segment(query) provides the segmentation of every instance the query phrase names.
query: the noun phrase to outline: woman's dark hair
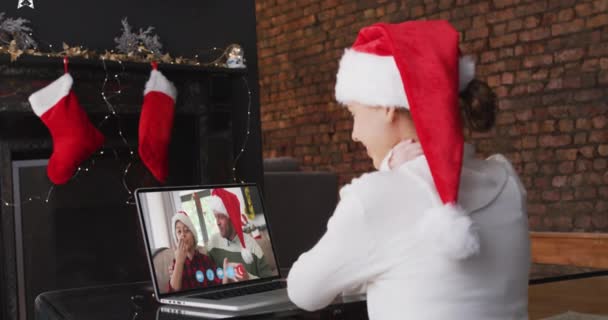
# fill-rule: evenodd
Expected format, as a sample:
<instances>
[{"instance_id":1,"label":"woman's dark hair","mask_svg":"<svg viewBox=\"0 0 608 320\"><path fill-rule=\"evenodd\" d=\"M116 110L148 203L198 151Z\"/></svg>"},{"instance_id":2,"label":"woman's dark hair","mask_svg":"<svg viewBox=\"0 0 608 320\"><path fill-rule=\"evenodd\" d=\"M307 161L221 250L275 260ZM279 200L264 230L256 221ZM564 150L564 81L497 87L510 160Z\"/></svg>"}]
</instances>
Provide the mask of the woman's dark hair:
<instances>
[{"instance_id":1,"label":"woman's dark hair","mask_svg":"<svg viewBox=\"0 0 608 320\"><path fill-rule=\"evenodd\" d=\"M489 131L495 124L496 111L497 107L496 102L496 95L488 85L487 83L474 79L468 85L464 91L460 93L460 104L464 114L468 127L474 131Z\"/></svg>"}]
</instances>

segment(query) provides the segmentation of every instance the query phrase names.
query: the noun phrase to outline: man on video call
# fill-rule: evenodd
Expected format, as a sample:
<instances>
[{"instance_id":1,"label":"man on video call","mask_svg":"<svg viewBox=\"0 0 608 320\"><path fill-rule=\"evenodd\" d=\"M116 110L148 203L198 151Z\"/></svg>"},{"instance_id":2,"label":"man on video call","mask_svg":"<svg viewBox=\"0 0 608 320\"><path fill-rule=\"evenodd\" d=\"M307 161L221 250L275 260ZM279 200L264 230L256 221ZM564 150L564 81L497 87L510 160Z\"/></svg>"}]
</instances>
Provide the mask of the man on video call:
<instances>
[{"instance_id":1,"label":"man on video call","mask_svg":"<svg viewBox=\"0 0 608 320\"><path fill-rule=\"evenodd\" d=\"M223 266L224 274L224 283L236 282L272 276L273 274L265 258L262 250L258 243L250 236L242 231L240 203L236 195L224 189L214 189L209 203L218 225L219 233L211 235L207 245L209 255L215 262L219 266Z\"/></svg>"}]
</instances>

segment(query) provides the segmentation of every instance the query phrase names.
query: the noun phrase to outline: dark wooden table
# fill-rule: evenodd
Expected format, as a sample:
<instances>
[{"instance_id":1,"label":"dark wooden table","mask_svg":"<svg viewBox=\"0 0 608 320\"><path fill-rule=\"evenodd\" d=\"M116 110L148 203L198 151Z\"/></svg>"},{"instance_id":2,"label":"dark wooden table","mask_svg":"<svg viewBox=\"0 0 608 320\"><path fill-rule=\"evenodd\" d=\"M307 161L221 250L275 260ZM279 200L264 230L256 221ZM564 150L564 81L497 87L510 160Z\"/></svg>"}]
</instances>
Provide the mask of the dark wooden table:
<instances>
[{"instance_id":1,"label":"dark wooden table","mask_svg":"<svg viewBox=\"0 0 608 320\"><path fill-rule=\"evenodd\" d=\"M170 306L171 311L166 310L168 306L158 304L153 297L153 291L151 282L139 282L109 286L73 289L47 292L39 295L36 300L35 307L37 320L126 320L160 320L213 319L225 314L203 309L189 308ZM271 308L259 309L254 315L246 316L238 316L239 319L347 319L351 320L367 319L366 302L356 297L348 300L340 298L328 307L317 312L307 312L292 306L282 306Z\"/></svg>"}]
</instances>

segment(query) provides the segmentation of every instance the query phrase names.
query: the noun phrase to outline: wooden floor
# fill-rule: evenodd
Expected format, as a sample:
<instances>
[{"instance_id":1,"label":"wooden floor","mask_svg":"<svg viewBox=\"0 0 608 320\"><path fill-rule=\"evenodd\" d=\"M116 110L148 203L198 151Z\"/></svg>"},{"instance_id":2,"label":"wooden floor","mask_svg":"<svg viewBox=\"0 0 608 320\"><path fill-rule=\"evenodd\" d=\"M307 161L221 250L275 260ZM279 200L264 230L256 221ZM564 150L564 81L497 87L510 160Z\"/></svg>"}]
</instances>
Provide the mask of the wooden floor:
<instances>
[{"instance_id":1,"label":"wooden floor","mask_svg":"<svg viewBox=\"0 0 608 320\"><path fill-rule=\"evenodd\" d=\"M529 286L529 318L532 320L537 319L541 319L570 311L574 311L582 313L601 315L608 315L608 276L595 277L554 282Z\"/></svg>"}]
</instances>

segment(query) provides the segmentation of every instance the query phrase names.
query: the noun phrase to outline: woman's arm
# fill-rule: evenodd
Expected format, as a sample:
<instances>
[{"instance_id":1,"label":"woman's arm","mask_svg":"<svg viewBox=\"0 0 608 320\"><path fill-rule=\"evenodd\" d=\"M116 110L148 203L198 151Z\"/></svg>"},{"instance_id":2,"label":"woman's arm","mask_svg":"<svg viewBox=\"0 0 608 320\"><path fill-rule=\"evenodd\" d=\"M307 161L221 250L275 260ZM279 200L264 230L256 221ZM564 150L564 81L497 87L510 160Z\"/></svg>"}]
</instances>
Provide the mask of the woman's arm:
<instances>
[{"instance_id":1,"label":"woman's arm","mask_svg":"<svg viewBox=\"0 0 608 320\"><path fill-rule=\"evenodd\" d=\"M327 306L338 295L345 290L364 283L374 274L372 268L374 240L368 229L362 205L353 194L339 202L333 216L329 219L327 232L311 250L301 255L290 270L287 280L287 288L290 299L299 307L306 310L316 310Z\"/></svg>"}]
</instances>

